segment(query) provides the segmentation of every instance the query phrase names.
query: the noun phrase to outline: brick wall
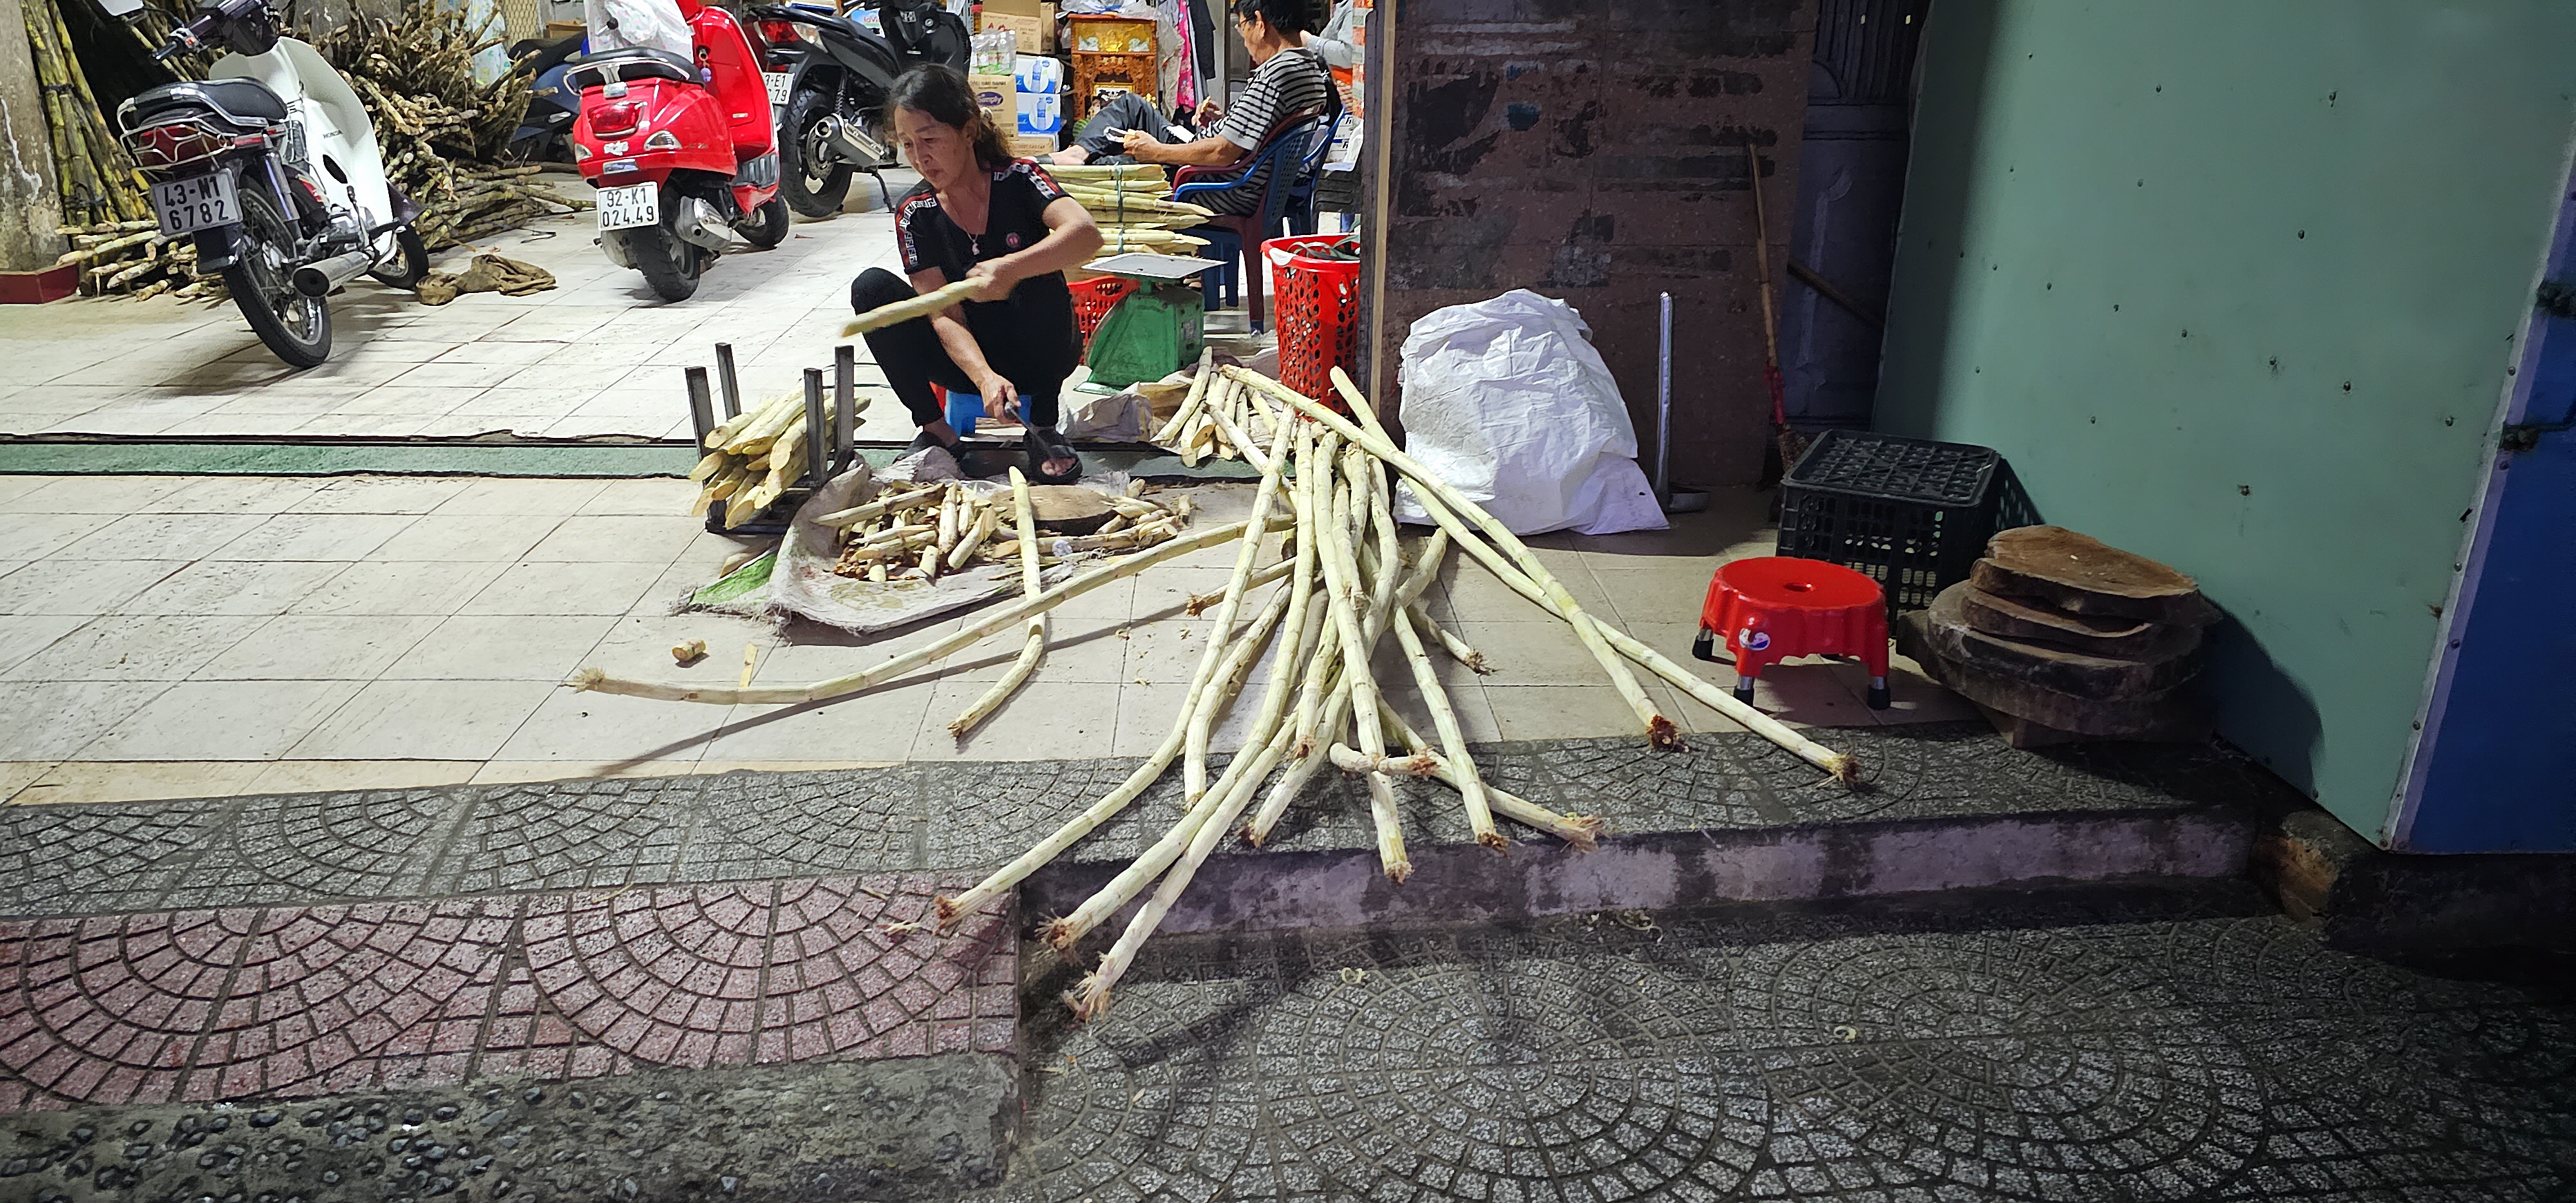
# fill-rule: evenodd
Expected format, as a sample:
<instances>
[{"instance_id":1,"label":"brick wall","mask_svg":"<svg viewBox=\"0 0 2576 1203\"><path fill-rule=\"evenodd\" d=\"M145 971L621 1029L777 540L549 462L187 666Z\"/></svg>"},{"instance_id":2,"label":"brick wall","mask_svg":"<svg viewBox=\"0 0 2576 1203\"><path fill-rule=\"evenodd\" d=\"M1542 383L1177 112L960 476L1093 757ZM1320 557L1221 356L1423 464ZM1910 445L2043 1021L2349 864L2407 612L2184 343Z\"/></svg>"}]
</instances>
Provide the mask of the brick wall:
<instances>
[{"instance_id":1,"label":"brick wall","mask_svg":"<svg viewBox=\"0 0 2576 1203\"><path fill-rule=\"evenodd\" d=\"M1785 261L1813 26L1815 0L1400 0L1385 45L1385 132L1392 189L1372 287L1383 287L1374 338L1377 388L1390 395L1403 334L1412 320L1436 308L1526 287L1580 308L1624 393L1649 458L1654 418L1657 293L1672 291L1676 306L1674 480L1708 484L1748 482L1758 475L1769 418L1754 259L1755 226L1744 148L1749 141L1760 156L1776 300Z\"/></svg>"}]
</instances>

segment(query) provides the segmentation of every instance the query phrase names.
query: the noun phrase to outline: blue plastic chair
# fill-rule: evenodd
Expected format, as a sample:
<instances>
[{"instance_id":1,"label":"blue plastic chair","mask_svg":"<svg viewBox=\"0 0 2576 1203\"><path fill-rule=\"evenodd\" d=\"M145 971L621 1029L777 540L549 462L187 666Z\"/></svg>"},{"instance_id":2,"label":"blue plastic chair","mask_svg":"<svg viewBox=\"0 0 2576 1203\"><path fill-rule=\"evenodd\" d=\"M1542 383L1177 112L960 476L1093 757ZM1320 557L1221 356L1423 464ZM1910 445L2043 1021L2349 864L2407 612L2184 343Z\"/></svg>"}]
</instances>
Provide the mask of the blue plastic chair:
<instances>
[{"instance_id":1,"label":"blue plastic chair","mask_svg":"<svg viewBox=\"0 0 2576 1203\"><path fill-rule=\"evenodd\" d=\"M1346 108L1334 115L1319 133L1304 158L1297 178L1291 189L1285 212L1286 232L1299 235L1314 234L1317 227L1315 196L1323 163L1328 156L1349 113Z\"/></svg>"},{"instance_id":2,"label":"blue plastic chair","mask_svg":"<svg viewBox=\"0 0 2576 1203\"><path fill-rule=\"evenodd\" d=\"M1210 242L1210 256L1225 265L1222 269L1200 273L1203 308L1218 309L1220 289L1226 306L1236 303L1239 295L1247 307L1250 330L1257 332L1263 328L1264 308L1258 279L1237 274L1258 271L1259 245L1281 224L1295 174L1322 119L1307 113L1294 115L1280 123L1246 163L1215 179L1210 169L1184 168L1177 179L1172 199L1186 202L1243 190L1247 179L1264 174L1260 197L1252 213L1219 215L1189 232Z\"/></svg>"}]
</instances>

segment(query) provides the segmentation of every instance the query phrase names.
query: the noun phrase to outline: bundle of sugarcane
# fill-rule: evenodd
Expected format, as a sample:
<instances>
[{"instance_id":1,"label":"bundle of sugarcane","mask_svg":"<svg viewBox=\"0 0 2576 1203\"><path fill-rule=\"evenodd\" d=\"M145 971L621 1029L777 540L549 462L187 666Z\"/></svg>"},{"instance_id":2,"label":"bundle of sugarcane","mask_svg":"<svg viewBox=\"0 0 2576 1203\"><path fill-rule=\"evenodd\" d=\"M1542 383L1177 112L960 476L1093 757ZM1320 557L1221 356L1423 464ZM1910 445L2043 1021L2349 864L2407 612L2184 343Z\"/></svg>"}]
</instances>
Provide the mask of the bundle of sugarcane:
<instances>
[{"instance_id":1,"label":"bundle of sugarcane","mask_svg":"<svg viewBox=\"0 0 2576 1203\"><path fill-rule=\"evenodd\" d=\"M487 85L474 82L473 56L502 40L497 18L478 24L461 6L404 5L392 19L359 16L313 38L316 47L345 77L369 106L388 178L423 209L413 228L431 249L468 242L545 215L589 207L534 179L538 167L509 165L505 151L531 97L527 74L517 67Z\"/></svg>"},{"instance_id":2,"label":"bundle of sugarcane","mask_svg":"<svg viewBox=\"0 0 2576 1203\"><path fill-rule=\"evenodd\" d=\"M25 0L23 6L26 37L40 88L56 171L61 210L66 221L82 225L139 221L151 217L143 181L120 141L115 137L79 63L56 0Z\"/></svg>"},{"instance_id":3,"label":"bundle of sugarcane","mask_svg":"<svg viewBox=\"0 0 2576 1203\"><path fill-rule=\"evenodd\" d=\"M81 264L81 290L88 295L125 294L139 299L169 293L182 298L220 300L228 295L220 277L196 274L196 249L193 239L184 236L175 238L160 233L156 220L139 220L59 227L74 248L57 258L56 265Z\"/></svg>"},{"instance_id":4,"label":"bundle of sugarcane","mask_svg":"<svg viewBox=\"0 0 2576 1203\"><path fill-rule=\"evenodd\" d=\"M1172 188L1159 165L1134 164L1049 168L1061 188L1090 212L1104 235L1104 251L1149 251L1165 253L1186 253L1207 245L1208 241L1175 232L1204 223L1213 214L1210 209L1170 200Z\"/></svg>"},{"instance_id":5,"label":"bundle of sugarcane","mask_svg":"<svg viewBox=\"0 0 2576 1203\"><path fill-rule=\"evenodd\" d=\"M703 486L689 512L703 513L717 500L727 501L723 525L730 530L772 505L804 476L810 455L802 394L784 394L750 407L712 429L704 440L705 453L688 477ZM837 400L825 399L823 422L830 429L836 417ZM853 422L868 409L870 398L862 393L854 401Z\"/></svg>"},{"instance_id":6,"label":"bundle of sugarcane","mask_svg":"<svg viewBox=\"0 0 2576 1203\"><path fill-rule=\"evenodd\" d=\"M1025 853L962 894L937 900L943 926L983 908L1124 809L1181 759L1185 813L1161 838L1080 907L1045 926L1044 938L1062 950L1152 890L1100 965L1067 996L1079 1018L1098 1015L1108 1006L1112 987L1221 841L1234 831L1260 845L1306 785L1328 765L1365 778L1382 869L1400 883L1411 871L1389 775L1419 776L1449 784L1478 842L1507 848L1498 820L1510 820L1588 849L1602 830L1597 819L1557 813L1484 782L1430 656L1432 645L1474 667L1482 658L1432 619L1419 600L1454 546L1514 590L1572 628L1657 748L1678 748L1678 733L1639 685L1632 663L1852 786L1860 781L1854 759L1825 748L1583 610L1527 546L1496 519L1395 446L1346 375L1332 377L1356 421L1254 373L1228 366L1216 375L1250 394L1249 411L1269 414L1267 442L1252 439L1231 409L1200 404L1217 436L1261 473L1248 519L1186 536L1079 575L970 622L952 634L863 671L800 686L696 687L615 678L590 667L568 683L580 689L719 704L808 702L855 692L928 665L1080 595L1187 552L1234 542L1238 550L1227 587L1214 600L1202 654L1169 734L1123 782ZM1269 679L1240 752L1211 781L1208 757L1213 731L1266 653ZM1372 669L1378 645L1391 634L1433 731L1428 738L1388 708ZM1406 556L1392 512L1392 486L1405 479L1437 528ZM1269 532L1292 530L1293 556L1256 570ZM1283 581L1285 585L1256 606L1251 591Z\"/></svg>"}]
</instances>

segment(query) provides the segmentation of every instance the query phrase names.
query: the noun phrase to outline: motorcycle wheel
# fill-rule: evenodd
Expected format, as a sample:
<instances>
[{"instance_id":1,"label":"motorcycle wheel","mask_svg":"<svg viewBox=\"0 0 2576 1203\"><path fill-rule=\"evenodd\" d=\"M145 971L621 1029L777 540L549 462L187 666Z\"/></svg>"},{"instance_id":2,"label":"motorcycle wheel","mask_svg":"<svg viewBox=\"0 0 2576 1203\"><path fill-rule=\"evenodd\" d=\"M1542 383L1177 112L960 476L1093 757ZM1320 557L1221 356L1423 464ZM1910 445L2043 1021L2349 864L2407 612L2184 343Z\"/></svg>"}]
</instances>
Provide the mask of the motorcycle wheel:
<instances>
[{"instance_id":1,"label":"motorcycle wheel","mask_svg":"<svg viewBox=\"0 0 2576 1203\"><path fill-rule=\"evenodd\" d=\"M406 227L396 232L398 255L391 265L371 271L371 277L391 287L406 290L414 290L430 268L428 253L423 240L413 229Z\"/></svg>"},{"instance_id":2,"label":"motorcycle wheel","mask_svg":"<svg viewBox=\"0 0 2576 1203\"><path fill-rule=\"evenodd\" d=\"M755 210L749 222L737 229L755 246L761 249L774 249L786 239L790 224L790 208L783 198L774 197Z\"/></svg>"},{"instance_id":3,"label":"motorcycle wheel","mask_svg":"<svg viewBox=\"0 0 2576 1203\"><path fill-rule=\"evenodd\" d=\"M703 252L665 229L654 227L625 231L628 249L637 268L657 295L667 302L688 300L697 289L704 260Z\"/></svg>"},{"instance_id":4,"label":"motorcycle wheel","mask_svg":"<svg viewBox=\"0 0 2576 1203\"><path fill-rule=\"evenodd\" d=\"M780 195L795 213L815 220L837 214L847 197L853 171L850 165L826 160L819 175L805 155L815 125L833 114L833 95L828 89L818 86L797 90L785 108L779 138Z\"/></svg>"},{"instance_id":5,"label":"motorcycle wheel","mask_svg":"<svg viewBox=\"0 0 2576 1203\"><path fill-rule=\"evenodd\" d=\"M324 298L304 296L291 283L293 265L286 257L297 239L282 207L270 196L264 184L245 178L238 189L243 216L237 260L220 274L245 319L264 344L283 361L299 369L317 366L327 359L331 342L330 312Z\"/></svg>"}]
</instances>

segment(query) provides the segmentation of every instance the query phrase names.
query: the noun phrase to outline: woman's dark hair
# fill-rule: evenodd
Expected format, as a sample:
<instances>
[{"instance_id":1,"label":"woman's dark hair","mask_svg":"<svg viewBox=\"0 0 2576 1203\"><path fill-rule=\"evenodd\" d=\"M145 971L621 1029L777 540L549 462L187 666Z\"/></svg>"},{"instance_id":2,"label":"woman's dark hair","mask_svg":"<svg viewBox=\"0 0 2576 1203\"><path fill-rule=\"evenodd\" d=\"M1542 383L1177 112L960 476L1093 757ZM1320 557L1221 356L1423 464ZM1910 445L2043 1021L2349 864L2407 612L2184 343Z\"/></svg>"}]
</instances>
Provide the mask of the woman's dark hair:
<instances>
[{"instance_id":1,"label":"woman's dark hair","mask_svg":"<svg viewBox=\"0 0 2576 1203\"><path fill-rule=\"evenodd\" d=\"M1304 29L1308 16L1304 0L1233 0L1231 7L1237 19L1261 18L1276 32L1283 35L1292 35Z\"/></svg>"},{"instance_id":2,"label":"woman's dark hair","mask_svg":"<svg viewBox=\"0 0 2576 1203\"><path fill-rule=\"evenodd\" d=\"M950 66L932 64L916 67L901 75L888 93L889 119L893 108L911 109L964 132L973 148L978 164L988 171L1001 171L1011 163L1012 155L1002 133L978 102L966 76Z\"/></svg>"}]
</instances>

